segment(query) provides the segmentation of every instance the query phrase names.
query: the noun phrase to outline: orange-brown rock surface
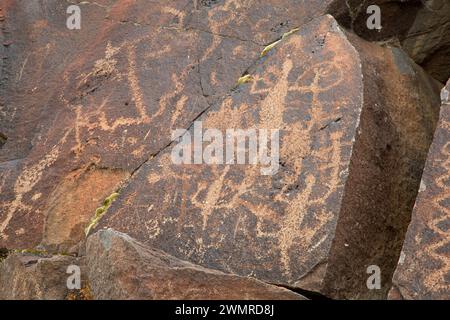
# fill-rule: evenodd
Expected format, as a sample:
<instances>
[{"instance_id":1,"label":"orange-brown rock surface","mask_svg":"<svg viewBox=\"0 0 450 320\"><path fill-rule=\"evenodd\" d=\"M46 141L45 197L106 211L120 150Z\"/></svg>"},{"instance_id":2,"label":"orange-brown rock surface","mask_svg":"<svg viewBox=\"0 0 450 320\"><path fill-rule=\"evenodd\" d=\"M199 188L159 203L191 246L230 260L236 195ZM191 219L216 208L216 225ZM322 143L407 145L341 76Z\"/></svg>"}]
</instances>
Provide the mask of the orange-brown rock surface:
<instances>
[{"instance_id":1,"label":"orange-brown rock surface","mask_svg":"<svg viewBox=\"0 0 450 320\"><path fill-rule=\"evenodd\" d=\"M420 188L403 248L393 280L394 286L390 293L390 299L450 299L450 179L450 80L442 91L442 104L440 118L433 142L429 153Z\"/></svg>"},{"instance_id":2,"label":"orange-brown rock surface","mask_svg":"<svg viewBox=\"0 0 450 320\"><path fill-rule=\"evenodd\" d=\"M225 129L280 128L280 150L279 167L273 175L262 175L261 166L244 165L174 164L171 159L172 145L147 162L131 179L100 224L117 229L180 258L211 268L327 294L334 297L352 298L386 294L395 264L395 256L400 249L415 195L411 190L417 189L439 109L438 86L399 49L378 47L352 36L348 37L330 15L314 20L283 41L248 71L253 80L241 86L212 107L199 118L205 128L218 128L225 135ZM368 290L365 283L367 265L380 265L386 271L383 290L376 292ZM417 96L402 96L397 92L417 91Z\"/></svg>"},{"instance_id":3,"label":"orange-brown rock surface","mask_svg":"<svg viewBox=\"0 0 450 320\"><path fill-rule=\"evenodd\" d=\"M5 49L2 69L4 100L2 133L7 139L2 147L0 157L2 164L1 177L0 246L26 248L43 242L50 245L77 240L79 222L86 222L85 214L102 201L106 191L111 193L140 165L170 142L172 129L186 128L217 98L227 93L234 87L237 80L257 59L264 46L280 37L285 32L324 12L327 2L315 3L305 8L295 1L247 2L227 1L217 6L201 6L201 10L193 10L192 1L185 0L153 2L149 7L147 1L104 1L80 3L83 16L82 30L76 31L65 28L66 2L47 0L43 6L31 5L29 1L5 1L2 6ZM97 180L101 187L73 200L69 190L91 179ZM45 224L48 220L68 220L61 233L50 237L44 234ZM80 206L89 209L72 217ZM60 203L65 203L66 210L60 210ZM260 5L260 10L254 10L256 4Z\"/></svg>"},{"instance_id":4,"label":"orange-brown rock surface","mask_svg":"<svg viewBox=\"0 0 450 320\"><path fill-rule=\"evenodd\" d=\"M266 0L155 0L132 0L60 1L1 0L0 4L0 254L25 249L46 252L50 267L63 254L77 255L84 262L90 253L103 250L95 241L106 227L129 235L147 247L144 251L193 268L177 280L170 264L163 267L172 280L203 286L203 276L218 284L225 278L245 284L241 291L213 291L190 298L270 297L281 289L287 298L297 294L280 287L313 292L333 298L386 298L403 245L405 256L410 248L426 248L428 244L412 244L412 234L423 234L420 224L430 221L414 212L405 245L404 240L414 204L427 208L434 205L431 196L415 200L439 114L441 82L449 78L449 6L446 0L361 0ZM227 130L279 130L279 146L267 144L275 156L260 164L208 164L175 164L171 156L183 140L201 125L204 130L214 129L216 135L227 138ZM2 280L24 282L16 297L50 299L65 295L64 288L40 293L33 288L43 279L15 253L0 263L5 273ZM444 297L449 291L438 287L449 283L442 272L422 287L399 267L393 285L404 288L403 297ZM130 279L120 282L91 272L97 298L128 298L131 291L121 291ZM367 30L367 6L374 4L381 8L382 30ZM382 272L381 290L369 290L366 284L368 265L378 265ZM72 3L81 8L81 31L66 28L67 8ZM126 262L115 270L108 252L94 264L98 269L124 271ZM415 268L443 270L438 261L422 266L430 250L425 249ZM183 298L165 294L154 296L145 293L138 298ZM117 288L114 294L101 296L101 287ZM254 295L257 288L265 288L267 296ZM32 283L22 280L28 276L39 280ZM3 291L3 297L14 297L14 293ZM154 271L155 258L147 268ZM131 258L130 263L144 263Z\"/></svg>"}]
</instances>

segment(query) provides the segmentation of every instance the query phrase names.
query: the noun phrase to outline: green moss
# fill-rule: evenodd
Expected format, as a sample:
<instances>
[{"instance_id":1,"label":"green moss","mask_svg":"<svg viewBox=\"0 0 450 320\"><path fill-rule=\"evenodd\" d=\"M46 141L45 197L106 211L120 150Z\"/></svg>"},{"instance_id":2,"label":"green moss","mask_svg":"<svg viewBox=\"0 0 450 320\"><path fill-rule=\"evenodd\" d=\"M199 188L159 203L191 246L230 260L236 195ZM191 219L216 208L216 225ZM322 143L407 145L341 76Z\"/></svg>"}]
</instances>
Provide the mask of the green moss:
<instances>
[{"instance_id":1,"label":"green moss","mask_svg":"<svg viewBox=\"0 0 450 320\"><path fill-rule=\"evenodd\" d=\"M291 30L290 31L283 34L282 39L284 39L297 32L301 29L299 28L295 28Z\"/></svg>"},{"instance_id":2,"label":"green moss","mask_svg":"<svg viewBox=\"0 0 450 320\"><path fill-rule=\"evenodd\" d=\"M66 300L94 300L94 299L90 285L89 284L85 284L81 289L72 291L66 296Z\"/></svg>"},{"instance_id":3,"label":"green moss","mask_svg":"<svg viewBox=\"0 0 450 320\"><path fill-rule=\"evenodd\" d=\"M239 78L237 84L238 85L244 84L249 82L253 80L252 76L248 74L246 75L245 75Z\"/></svg>"},{"instance_id":4,"label":"green moss","mask_svg":"<svg viewBox=\"0 0 450 320\"><path fill-rule=\"evenodd\" d=\"M104 200L102 206L96 209L94 217L93 217L88 225L85 229L85 235L88 236L91 230L96 227L97 224L107 211L111 205L117 198L119 195L119 193L113 193Z\"/></svg>"},{"instance_id":5,"label":"green moss","mask_svg":"<svg viewBox=\"0 0 450 320\"><path fill-rule=\"evenodd\" d=\"M282 41L287 38L291 35L299 31L299 28L297 28L290 30L290 31L283 34L281 39L278 40L269 45L264 48L260 55L260 57L263 57L277 45Z\"/></svg>"},{"instance_id":6,"label":"green moss","mask_svg":"<svg viewBox=\"0 0 450 320\"><path fill-rule=\"evenodd\" d=\"M104 206L102 207L97 208L95 213L95 217L97 217L101 215L105 212L105 208Z\"/></svg>"},{"instance_id":7,"label":"green moss","mask_svg":"<svg viewBox=\"0 0 450 320\"><path fill-rule=\"evenodd\" d=\"M273 43L269 45L264 48L260 55L260 57L263 57L279 43L281 42L281 38L280 40L276 41Z\"/></svg>"},{"instance_id":8,"label":"green moss","mask_svg":"<svg viewBox=\"0 0 450 320\"><path fill-rule=\"evenodd\" d=\"M42 255L49 254L46 251L34 249L23 249L18 251L20 252L18 253L26 253L36 255Z\"/></svg>"}]
</instances>

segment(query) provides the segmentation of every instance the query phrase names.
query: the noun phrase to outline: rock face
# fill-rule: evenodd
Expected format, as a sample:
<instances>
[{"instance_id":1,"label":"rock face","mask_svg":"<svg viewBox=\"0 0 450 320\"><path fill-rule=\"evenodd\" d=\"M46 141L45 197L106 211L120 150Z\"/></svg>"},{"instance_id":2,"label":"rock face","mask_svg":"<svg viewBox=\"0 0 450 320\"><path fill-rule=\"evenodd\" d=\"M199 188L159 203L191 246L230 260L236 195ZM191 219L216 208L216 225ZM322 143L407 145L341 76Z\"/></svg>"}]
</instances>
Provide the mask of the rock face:
<instances>
[{"instance_id":1,"label":"rock face","mask_svg":"<svg viewBox=\"0 0 450 320\"><path fill-rule=\"evenodd\" d=\"M137 242L126 235L110 230L102 230L88 238L87 244L87 264L89 271L89 277L95 299L105 300L130 299L148 300L153 299L162 300L166 299L203 300L207 299L212 300L219 299L234 300L241 299L248 300L252 299L261 300L304 300L304 297L286 289L266 284L255 279L228 274L194 265L166 254L161 251L149 248Z\"/></svg>"},{"instance_id":2,"label":"rock face","mask_svg":"<svg viewBox=\"0 0 450 320\"><path fill-rule=\"evenodd\" d=\"M0 261L0 300L60 300L68 298L71 292L67 287L67 278L71 275L67 273L69 265L74 265L81 266L80 259L68 256L39 255L28 253L13 253L7 257L4 261Z\"/></svg>"},{"instance_id":3,"label":"rock face","mask_svg":"<svg viewBox=\"0 0 450 320\"><path fill-rule=\"evenodd\" d=\"M198 11L193 9L191 0L155 1L150 7L147 0L133 1L123 0L119 1L79 2L83 18L82 30L68 30L65 25L67 3L56 0L49 0L42 4L34 4L27 0L10 0L2 3L2 37L7 46L3 46L2 93L1 121L2 147L0 151L0 247L27 248L42 244L57 250L67 250L82 237L82 225L106 197L117 190L131 173L170 142L172 128L186 128L217 99L230 91L239 77L252 65L265 45L278 39L283 33L325 12L329 1L309 1L308 7L297 1L221 1L218 5L206 6L202 1ZM76 190L98 183L99 187L85 193ZM54 222L65 221L60 231Z\"/></svg>"},{"instance_id":4,"label":"rock face","mask_svg":"<svg viewBox=\"0 0 450 320\"><path fill-rule=\"evenodd\" d=\"M247 71L253 80L240 86L198 118L205 129L214 128L225 134L225 129L280 129L280 158L274 175L262 175L262 166L246 165L174 164L171 157L175 143L149 161L135 174L100 225L114 228L177 257L206 267L328 294L333 297L346 298L385 296L402 242L427 152L438 115L438 86L399 49L380 47L345 34L330 15L314 20L281 42ZM386 271L383 290L372 293L365 285L367 265L377 264ZM414 92L418 95L399 95L398 92Z\"/></svg>"},{"instance_id":5,"label":"rock face","mask_svg":"<svg viewBox=\"0 0 450 320\"><path fill-rule=\"evenodd\" d=\"M450 299L450 205L449 201L450 143L450 80L442 91L442 108L437 130L430 150L422 179L420 191L415 204L411 223L406 234L406 238L393 281L394 286L390 293L390 299Z\"/></svg>"},{"instance_id":6,"label":"rock face","mask_svg":"<svg viewBox=\"0 0 450 320\"><path fill-rule=\"evenodd\" d=\"M450 55L450 2L445 0L427 0L418 12L415 20L404 40L402 41L402 45L406 52L430 74L443 83L450 77L450 62L448 58Z\"/></svg>"}]
</instances>

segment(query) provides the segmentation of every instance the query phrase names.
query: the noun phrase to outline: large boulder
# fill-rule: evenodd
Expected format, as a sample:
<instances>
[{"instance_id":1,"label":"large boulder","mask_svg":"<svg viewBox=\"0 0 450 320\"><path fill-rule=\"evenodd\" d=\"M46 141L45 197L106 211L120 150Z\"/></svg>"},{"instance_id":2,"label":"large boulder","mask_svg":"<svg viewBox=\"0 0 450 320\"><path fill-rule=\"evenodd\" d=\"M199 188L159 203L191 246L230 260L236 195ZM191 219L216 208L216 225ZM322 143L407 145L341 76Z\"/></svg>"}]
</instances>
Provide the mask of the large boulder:
<instances>
[{"instance_id":1,"label":"large boulder","mask_svg":"<svg viewBox=\"0 0 450 320\"><path fill-rule=\"evenodd\" d=\"M393 287L390 293L390 299L450 299L450 196L449 192L450 182L450 79L442 92L442 104L439 124L428 157L421 184L420 190L415 205L411 221L393 280Z\"/></svg>"},{"instance_id":2,"label":"large boulder","mask_svg":"<svg viewBox=\"0 0 450 320\"><path fill-rule=\"evenodd\" d=\"M109 229L100 231L89 237L87 241L86 256L89 277L95 299L104 300L132 299L147 300L175 300L180 299L191 300L305 300L303 296L283 288L267 284L252 278L238 276L204 268L171 256L161 251L147 247L126 235Z\"/></svg>"},{"instance_id":3,"label":"large boulder","mask_svg":"<svg viewBox=\"0 0 450 320\"><path fill-rule=\"evenodd\" d=\"M331 3L328 12L335 16L342 25L368 40L375 41L395 43L402 46L406 53L417 63L423 66L428 73L443 83L450 77L450 63L449 59L450 53L450 2L446 0L336 0ZM367 22L374 13L369 7L376 4L380 9L381 29L371 29L367 28Z\"/></svg>"},{"instance_id":4,"label":"large boulder","mask_svg":"<svg viewBox=\"0 0 450 320\"><path fill-rule=\"evenodd\" d=\"M242 84L199 117L203 129L215 128L225 137L226 129L280 129L279 159L273 158L273 175L264 175L266 165L175 164L172 155L179 141L163 149L136 172L101 222L99 227L111 227L184 260L207 267L246 276L252 276L265 281L320 292L337 298L385 297L409 220L428 148L431 142L439 110L439 85L410 60L401 49L375 45L345 33L331 16L324 16L285 36L281 41L263 51L260 60L238 81ZM367 269L368 265L378 265L383 271L383 289L377 291L366 288ZM199 131L200 122L196 122L184 137Z\"/></svg>"}]
</instances>

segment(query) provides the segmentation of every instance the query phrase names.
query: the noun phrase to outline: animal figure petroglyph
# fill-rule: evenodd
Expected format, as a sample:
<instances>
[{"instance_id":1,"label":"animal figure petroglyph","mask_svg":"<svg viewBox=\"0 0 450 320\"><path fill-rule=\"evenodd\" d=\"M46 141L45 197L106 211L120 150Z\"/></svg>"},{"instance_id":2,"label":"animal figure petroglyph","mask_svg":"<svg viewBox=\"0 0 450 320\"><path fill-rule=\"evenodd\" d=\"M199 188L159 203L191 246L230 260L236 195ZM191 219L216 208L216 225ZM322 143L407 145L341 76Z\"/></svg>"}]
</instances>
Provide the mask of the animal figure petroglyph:
<instances>
[{"instance_id":1,"label":"animal figure petroglyph","mask_svg":"<svg viewBox=\"0 0 450 320\"><path fill-rule=\"evenodd\" d=\"M302 255L292 254L293 249L298 252L315 250L326 242L328 237L326 233L319 233L335 216L326 205L333 193L342 188L341 182L342 168L342 149L351 145L352 141L343 141L343 132L337 131L320 130L327 123L336 119L336 113L330 113L329 109L334 107L334 101L324 102L319 95L332 89L343 81L343 63L337 55L331 61L315 64L299 73L295 79L287 80L293 73L294 62L290 57L284 57L280 71L269 65L264 74L252 76L249 93L262 98L258 106L258 123L254 124L258 128L279 128L284 132L281 144L281 158L285 158L289 171L282 173L284 184L271 200L255 186L262 186L267 189L273 188L271 178L262 178L256 166L245 166L245 173L241 179L233 179L235 167L228 165L216 165L205 168L212 177L202 181L199 175L202 170L200 166L187 166L182 174L170 165L169 155L162 155L158 161L158 171L151 170L146 181L155 186L163 179L184 185L185 180L195 184L193 195L187 187L176 188L173 197L168 195L162 200L162 207L151 218L152 237L157 238L164 227L163 212L170 212L176 200L182 198L181 211L175 224L180 231L180 238L184 228L195 228L195 224L187 227L185 216L200 212L199 230L196 234L195 248L178 249L189 258L197 256L200 264L207 258L207 252L216 250L227 242L227 234L216 231L214 225L218 221L217 215L222 215L221 219L227 227L232 229L233 237L251 237L250 219L256 218L255 236L277 243L284 276L290 280L294 279L292 266L304 263ZM204 120L205 127L236 128L242 127L252 119L247 117L248 107L245 100L234 107L232 99L226 98L220 107L209 113ZM286 100L289 94L312 94L311 105L294 106L297 108L304 108L308 110L307 120L287 124L284 117L293 105ZM304 171L302 163L306 157L312 157L317 160L314 171ZM292 46L300 45L301 38L297 37L288 43L285 51L293 51ZM313 146L313 138L319 136L323 146ZM304 227L304 221L315 220L314 228ZM233 273L232 267L223 260L222 267ZM244 215L235 211L238 207L249 213ZM298 178L303 171L305 173L302 182ZM290 190L294 184L301 188ZM311 207L322 208L313 212ZM186 202L190 204L190 209L185 208ZM331 77L334 81L330 82L324 81ZM276 228L267 228L272 223ZM233 225L229 224L232 220L236 221ZM271 205L275 201L276 208Z\"/></svg>"}]
</instances>

